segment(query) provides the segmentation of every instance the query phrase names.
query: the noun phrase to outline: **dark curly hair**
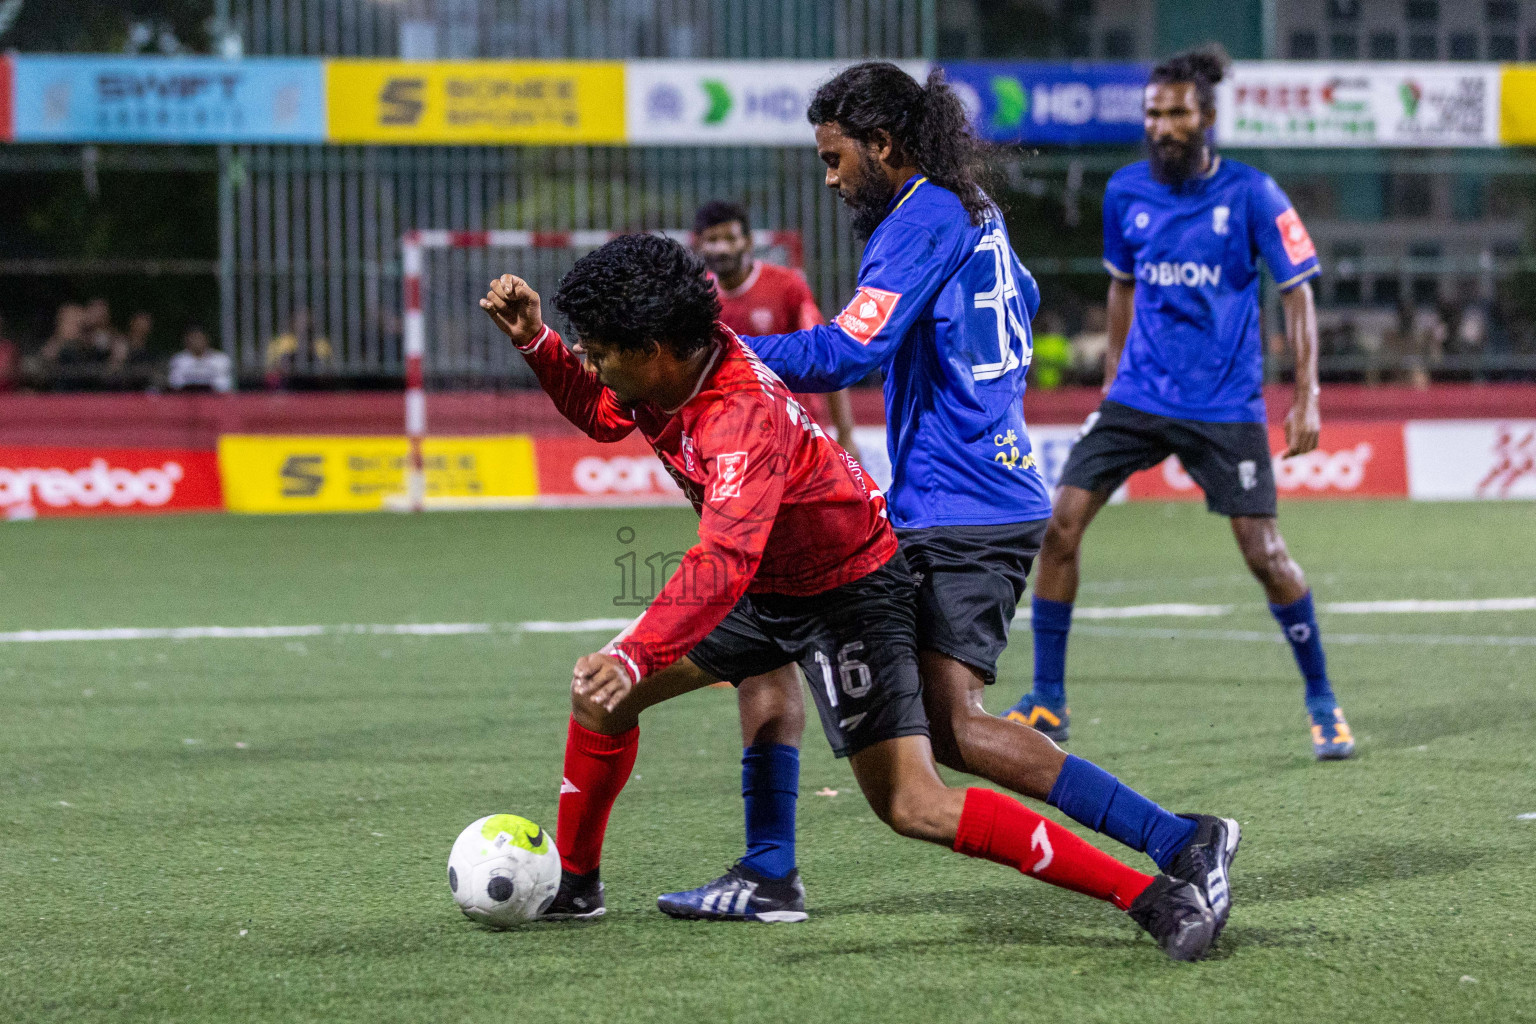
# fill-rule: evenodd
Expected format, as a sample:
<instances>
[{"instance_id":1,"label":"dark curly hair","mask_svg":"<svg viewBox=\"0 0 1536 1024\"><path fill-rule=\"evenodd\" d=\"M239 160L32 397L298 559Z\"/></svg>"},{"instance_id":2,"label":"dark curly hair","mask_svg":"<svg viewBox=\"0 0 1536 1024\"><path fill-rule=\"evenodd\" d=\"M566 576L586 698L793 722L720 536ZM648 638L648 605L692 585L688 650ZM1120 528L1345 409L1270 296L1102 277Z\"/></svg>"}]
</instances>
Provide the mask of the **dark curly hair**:
<instances>
[{"instance_id":1,"label":"dark curly hair","mask_svg":"<svg viewBox=\"0 0 1536 1024\"><path fill-rule=\"evenodd\" d=\"M985 163L989 148L979 139L959 99L938 68L932 71L923 86L892 62L874 61L851 66L817 89L806 112L812 125L833 124L859 143L871 142L876 131L887 131L898 148L933 182L956 194L975 225L980 225L997 206L984 189Z\"/></svg>"},{"instance_id":2,"label":"dark curly hair","mask_svg":"<svg viewBox=\"0 0 1536 1024\"><path fill-rule=\"evenodd\" d=\"M717 225L735 221L741 223L744 234L750 234L751 230L749 214L745 207L737 202L725 200L710 200L702 205L696 213L693 228L696 235Z\"/></svg>"},{"instance_id":3,"label":"dark curly hair","mask_svg":"<svg viewBox=\"0 0 1536 1024\"><path fill-rule=\"evenodd\" d=\"M579 259L562 281L553 301L553 307L567 317L578 338L588 339L623 350L642 351L652 342L665 346L682 359L709 345L714 325L721 311L716 292L701 260L683 245L660 235L636 234L618 237Z\"/></svg>"},{"instance_id":4,"label":"dark curly hair","mask_svg":"<svg viewBox=\"0 0 1536 1024\"><path fill-rule=\"evenodd\" d=\"M1193 83L1201 109L1210 110L1215 108L1215 86L1223 80L1232 61L1220 43L1212 42L1198 48L1180 53L1166 59L1155 66L1150 75L1150 84Z\"/></svg>"}]
</instances>

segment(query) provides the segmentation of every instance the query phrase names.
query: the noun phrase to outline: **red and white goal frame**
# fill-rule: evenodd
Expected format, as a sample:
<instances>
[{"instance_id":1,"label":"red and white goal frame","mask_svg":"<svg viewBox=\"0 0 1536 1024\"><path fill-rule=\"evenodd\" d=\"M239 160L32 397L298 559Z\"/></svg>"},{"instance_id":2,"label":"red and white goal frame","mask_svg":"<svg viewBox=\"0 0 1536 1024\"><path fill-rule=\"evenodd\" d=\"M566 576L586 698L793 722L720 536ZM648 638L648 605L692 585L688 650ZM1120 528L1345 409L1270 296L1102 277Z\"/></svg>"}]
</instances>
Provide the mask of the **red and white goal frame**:
<instances>
[{"instance_id":1,"label":"red and white goal frame","mask_svg":"<svg viewBox=\"0 0 1536 1024\"><path fill-rule=\"evenodd\" d=\"M403 353L405 364L405 426L409 449L406 480L406 506L413 512L425 508L425 481L422 444L427 428L427 401L424 383L424 362L426 351L426 328L422 302L426 251L441 249L592 249L629 232L600 230L546 231L507 230L466 231L430 229L408 231L401 237L403 304ZM754 231L757 249L782 249L787 264L799 270L803 264L803 237L798 230ZM692 231L674 229L653 232L689 245Z\"/></svg>"}]
</instances>

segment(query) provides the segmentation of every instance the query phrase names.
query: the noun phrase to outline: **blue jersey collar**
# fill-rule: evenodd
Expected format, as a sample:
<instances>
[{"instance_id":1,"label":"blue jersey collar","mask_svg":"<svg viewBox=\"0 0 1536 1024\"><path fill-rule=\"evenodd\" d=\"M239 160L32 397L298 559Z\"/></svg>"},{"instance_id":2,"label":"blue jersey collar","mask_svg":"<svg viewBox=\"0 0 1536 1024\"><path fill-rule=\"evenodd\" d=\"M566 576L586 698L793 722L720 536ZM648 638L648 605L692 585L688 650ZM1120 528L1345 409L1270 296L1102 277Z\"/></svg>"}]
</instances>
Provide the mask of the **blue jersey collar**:
<instances>
[{"instance_id":1,"label":"blue jersey collar","mask_svg":"<svg viewBox=\"0 0 1536 1024\"><path fill-rule=\"evenodd\" d=\"M928 177L924 175L913 177L903 188L889 203L887 209L887 214L895 212L911 197L920 186L928 181Z\"/></svg>"}]
</instances>

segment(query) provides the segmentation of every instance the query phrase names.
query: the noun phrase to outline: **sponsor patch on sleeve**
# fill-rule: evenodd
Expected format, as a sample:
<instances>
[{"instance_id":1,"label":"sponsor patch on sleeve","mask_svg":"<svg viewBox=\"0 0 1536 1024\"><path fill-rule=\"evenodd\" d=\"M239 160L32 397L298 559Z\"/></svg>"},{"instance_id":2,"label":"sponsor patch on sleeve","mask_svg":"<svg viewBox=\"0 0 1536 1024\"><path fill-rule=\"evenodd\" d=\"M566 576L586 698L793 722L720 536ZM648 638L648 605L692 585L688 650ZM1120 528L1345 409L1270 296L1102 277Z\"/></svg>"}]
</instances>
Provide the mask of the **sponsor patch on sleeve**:
<instances>
[{"instance_id":1,"label":"sponsor patch on sleeve","mask_svg":"<svg viewBox=\"0 0 1536 1024\"><path fill-rule=\"evenodd\" d=\"M711 492L711 501L717 501L740 496L742 482L748 462L748 453L743 451L718 454L716 458L714 485Z\"/></svg>"},{"instance_id":2,"label":"sponsor patch on sleeve","mask_svg":"<svg viewBox=\"0 0 1536 1024\"><path fill-rule=\"evenodd\" d=\"M1316 256L1316 250L1308 232L1294 208L1289 208L1276 217L1276 222L1287 256L1293 265L1298 265Z\"/></svg>"},{"instance_id":3,"label":"sponsor patch on sleeve","mask_svg":"<svg viewBox=\"0 0 1536 1024\"><path fill-rule=\"evenodd\" d=\"M834 323L855 340L867 346L885 326L901 298L900 294L867 287L860 287L851 301L835 319Z\"/></svg>"}]
</instances>

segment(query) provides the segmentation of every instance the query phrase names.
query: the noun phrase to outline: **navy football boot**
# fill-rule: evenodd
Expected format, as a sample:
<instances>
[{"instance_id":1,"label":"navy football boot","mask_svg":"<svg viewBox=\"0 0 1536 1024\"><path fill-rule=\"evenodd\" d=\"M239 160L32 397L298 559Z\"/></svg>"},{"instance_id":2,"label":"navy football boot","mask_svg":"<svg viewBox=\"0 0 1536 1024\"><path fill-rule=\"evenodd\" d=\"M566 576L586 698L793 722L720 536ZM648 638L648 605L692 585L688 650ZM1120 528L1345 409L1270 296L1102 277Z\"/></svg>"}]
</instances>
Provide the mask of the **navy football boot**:
<instances>
[{"instance_id":1,"label":"navy football boot","mask_svg":"<svg viewBox=\"0 0 1536 1024\"><path fill-rule=\"evenodd\" d=\"M1179 815L1196 824L1196 831L1188 843L1175 857L1169 870L1171 876L1187 881L1201 889L1216 920L1217 936L1226 924L1231 909L1230 868L1241 839L1240 829L1236 820L1208 815Z\"/></svg>"},{"instance_id":2,"label":"navy football boot","mask_svg":"<svg viewBox=\"0 0 1536 1024\"><path fill-rule=\"evenodd\" d=\"M660 910L674 918L731 921L755 921L767 923L796 923L808 920L804 902L805 890L796 869L782 879L770 879L737 862L724 875L705 885L688 891L664 894L657 901Z\"/></svg>"}]
</instances>

